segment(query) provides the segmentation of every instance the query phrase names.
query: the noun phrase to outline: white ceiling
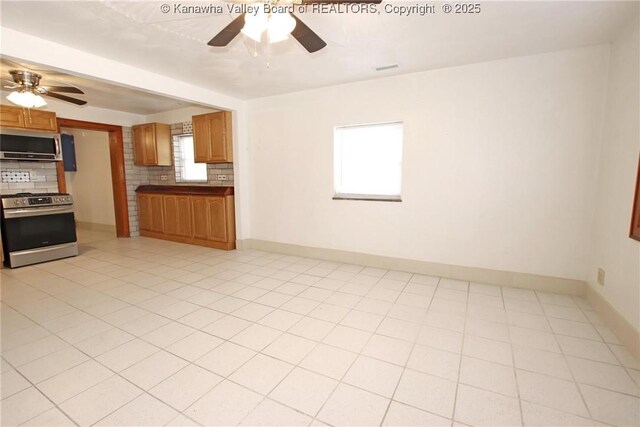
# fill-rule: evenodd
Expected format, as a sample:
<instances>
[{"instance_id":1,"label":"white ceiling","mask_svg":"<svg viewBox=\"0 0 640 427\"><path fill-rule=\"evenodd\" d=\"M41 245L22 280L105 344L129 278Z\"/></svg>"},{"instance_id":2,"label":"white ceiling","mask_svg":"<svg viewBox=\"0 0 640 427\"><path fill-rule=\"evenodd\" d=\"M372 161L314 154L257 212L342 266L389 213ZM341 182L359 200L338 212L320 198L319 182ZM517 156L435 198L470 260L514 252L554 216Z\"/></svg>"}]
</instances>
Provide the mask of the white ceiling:
<instances>
[{"instance_id":1,"label":"white ceiling","mask_svg":"<svg viewBox=\"0 0 640 427\"><path fill-rule=\"evenodd\" d=\"M42 75L40 85L45 86L63 86L68 85L77 87L83 91L85 95L69 94L62 94L87 101L89 106L145 115L174 110L196 105L186 102L136 89L128 88L100 81L72 75L44 68L21 61L12 61L6 58L0 57L0 75L3 81L3 86L8 85L7 81L12 80L8 70L17 69L22 69L34 71ZM3 100L11 90L3 87L0 91ZM47 102L55 104L63 101L47 98Z\"/></svg>"},{"instance_id":2,"label":"white ceiling","mask_svg":"<svg viewBox=\"0 0 640 427\"><path fill-rule=\"evenodd\" d=\"M400 3L387 1L379 7L381 14L334 14L302 13L297 15L328 43L327 48L310 55L293 39L271 46L268 54L258 45L259 54L254 57L255 45L240 35L226 48L211 48L205 44L234 18L236 14L162 14L159 1L2 1L1 24L7 27L204 87L239 98L248 99L355 81L516 56L540 53L603 43L611 40L618 29L638 11L638 2L586 1L543 1L481 2L482 12L474 15L443 14L439 9L435 15L407 17L384 13L385 3ZM182 5L228 4L214 1L184 1ZM398 63L400 68L382 72L375 71L375 67ZM121 106L106 107L130 111ZM427 2L440 8L443 3Z\"/></svg>"}]
</instances>

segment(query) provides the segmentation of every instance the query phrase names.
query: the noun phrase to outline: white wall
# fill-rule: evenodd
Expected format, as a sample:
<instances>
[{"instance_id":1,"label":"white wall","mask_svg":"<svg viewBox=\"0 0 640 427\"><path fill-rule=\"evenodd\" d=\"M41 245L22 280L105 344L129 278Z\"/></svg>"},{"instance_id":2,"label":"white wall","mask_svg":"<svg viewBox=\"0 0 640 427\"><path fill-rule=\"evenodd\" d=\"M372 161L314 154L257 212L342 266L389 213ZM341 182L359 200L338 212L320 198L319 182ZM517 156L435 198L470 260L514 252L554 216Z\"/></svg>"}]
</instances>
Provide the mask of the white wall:
<instances>
[{"instance_id":1,"label":"white wall","mask_svg":"<svg viewBox=\"0 0 640 427\"><path fill-rule=\"evenodd\" d=\"M629 232L640 146L640 113L639 98L640 94L639 69L640 34L638 18L611 44L611 56L605 114L603 127L597 187L597 203L591 254L588 267L588 281L590 286L598 292L622 314L636 329L640 329L640 243L629 238ZM606 272L604 288L596 283L597 270L601 266Z\"/></svg>"},{"instance_id":2,"label":"white wall","mask_svg":"<svg viewBox=\"0 0 640 427\"><path fill-rule=\"evenodd\" d=\"M109 140L107 132L62 128L63 133L68 133L74 135L74 139L76 152L77 172L65 172L68 191L74 199L75 220L82 222L115 226L115 215L110 163Z\"/></svg>"},{"instance_id":3,"label":"white wall","mask_svg":"<svg viewBox=\"0 0 640 427\"><path fill-rule=\"evenodd\" d=\"M249 104L251 179L251 238L459 265L578 279L585 279L587 249L593 217L593 194L607 73L608 45L509 59L339 86L261 99ZM334 126L404 120L404 151L402 203L332 201L332 139Z\"/></svg>"},{"instance_id":4,"label":"white wall","mask_svg":"<svg viewBox=\"0 0 640 427\"><path fill-rule=\"evenodd\" d=\"M145 116L145 122L156 122L169 124L186 122L187 121L192 121L192 116L202 114L218 111L210 108L200 107L187 107L183 108L154 114L152 114Z\"/></svg>"},{"instance_id":5,"label":"white wall","mask_svg":"<svg viewBox=\"0 0 640 427\"><path fill-rule=\"evenodd\" d=\"M90 105L82 106L76 106L63 101L51 100L47 98L48 105L42 109L55 112L58 118L72 119L77 120L124 126L129 126L144 122L145 116L126 112L94 107Z\"/></svg>"}]
</instances>

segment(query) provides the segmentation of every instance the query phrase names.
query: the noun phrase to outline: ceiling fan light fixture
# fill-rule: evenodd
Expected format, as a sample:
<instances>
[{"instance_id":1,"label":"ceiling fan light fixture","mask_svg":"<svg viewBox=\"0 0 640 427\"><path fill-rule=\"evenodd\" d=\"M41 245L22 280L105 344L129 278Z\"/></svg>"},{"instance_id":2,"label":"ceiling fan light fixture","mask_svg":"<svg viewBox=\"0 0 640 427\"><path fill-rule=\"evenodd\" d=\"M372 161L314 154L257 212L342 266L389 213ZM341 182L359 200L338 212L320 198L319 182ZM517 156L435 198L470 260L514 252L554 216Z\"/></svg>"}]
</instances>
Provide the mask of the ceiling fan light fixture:
<instances>
[{"instance_id":1,"label":"ceiling fan light fixture","mask_svg":"<svg viewBox=\"0 0 640 427\"><path fill-rule=\"evenodd\" d=\"M268 43L275 43L289 39L289 36L296 26L296 22L290 13L274 12L266 14L263 8L259 8L256 14L247 14L245 18L245 24L241 31L245 35L255 41L260 42L265 31L266 31L268 39Z\"/></svg>"},{"instance_id":2,"label":"ceiling fan light fixture","mask_svg":"<svg viewBox=\"0 0 640 427\"><path fill-rule=\"evenodd\" d=\"M246 13L244 26L241 31L241 32L256 42L260 42L263 32L267 29L268 23L268 17L265 13L263 8L258 8L255 14Z\"/></svg>"},{"instance_id":3,"label":"ceiling fan light fixture","mask_svg":"<svg viewBox=\"0 0 640 427\"><path fill-rule=\"evenodd\" d=\"M31 91L14 91L8 95L7 98L12 103L25 108L38 108L47 105L46 101L38 94L35 94Z\"/></svg>"},{"instance_id":4,"label":"ceiling fan light fixture","mask_svg":"<svg viewBox=\"0 0 640 427\"><path fill-rule=\"evenodd\" d=\"M275 13L271 15L267 27L268 39L270 43L276 43L282 41L287 40L292 31L295 29L296 23L295 19L291 15L290 13Z\"/></svg>"}]
</instances>

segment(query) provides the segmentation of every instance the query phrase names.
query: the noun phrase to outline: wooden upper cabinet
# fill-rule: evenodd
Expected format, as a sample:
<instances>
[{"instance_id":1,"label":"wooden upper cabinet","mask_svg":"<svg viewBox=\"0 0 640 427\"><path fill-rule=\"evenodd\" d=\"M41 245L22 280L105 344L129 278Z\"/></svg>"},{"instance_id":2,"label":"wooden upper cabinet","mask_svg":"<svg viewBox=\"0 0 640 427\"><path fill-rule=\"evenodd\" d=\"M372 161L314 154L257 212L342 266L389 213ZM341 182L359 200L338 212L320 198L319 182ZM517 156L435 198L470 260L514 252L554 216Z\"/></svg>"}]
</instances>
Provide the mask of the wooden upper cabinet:
<instances>
[{"instance_id":1,"label":"wooden upper cabinet","mask_svg":"<svg viewBox=\"0 0 640 427\"><path fill-rule=\"evenodd\" d=\"M141 126L134 126L132 128L134 163L136 165L143 165L143 155L145 147L144 146L144 128Z\"/></svg>"},{"instance_id":2,"label":"wooden upper cabinet","mask_svg":"<svg viewBox=\"0 0 640 427\"><path fill-rule=\"evenodd\" d=\"M25 128L25 116L22 108L18 108L4 105L0 105L0 126L4 127L17 128Z\"/></svg>"},{"instance_id":3,"label":"wooden upper cabinet","mask_svg":"<svg viewBox=\"0 0 640 427\"><path fill-rule=\"evenodd\" d=\"M168 166L173 165L171 128L170 125L158 123L150 123L132 126L134 153L134 164L141 166Z\"/></svg>"},{"instance_id":4,"label":"wooden upper cabinet","mask_svg":"<svg viewBox=\"0 0 640 427\"><path fill-rule=\"evenodd\" d=\"M232 115L229 110L201 115L193 116L194 160L198 163L228 163L233 162L232 135Z\"/></svg>"},{"instance_id":5,"label":"wooden upper cabinet","mask_svg":"<svg viewBox=\"0 0 640 427\"><path fill-rule=\"evenodd\" d=\"M45 111L32 109L27 109L29 110L25 110L26 122L26 127L30 129L57 132L57 127L56 114L52 112Z\"/></svg>"},{"instance_id":6,"label":"wooden upper cabinet","mask_svg":"<svg viewBox=\"0 0 640 427\"><path fill-rule=\"evenodd\" d=\"M54 112L10 106L6 105L0 105L0 126L9 128L22 129L51 132L57 132L57 126L56 115Z\"/></svg>"}]
</instances>

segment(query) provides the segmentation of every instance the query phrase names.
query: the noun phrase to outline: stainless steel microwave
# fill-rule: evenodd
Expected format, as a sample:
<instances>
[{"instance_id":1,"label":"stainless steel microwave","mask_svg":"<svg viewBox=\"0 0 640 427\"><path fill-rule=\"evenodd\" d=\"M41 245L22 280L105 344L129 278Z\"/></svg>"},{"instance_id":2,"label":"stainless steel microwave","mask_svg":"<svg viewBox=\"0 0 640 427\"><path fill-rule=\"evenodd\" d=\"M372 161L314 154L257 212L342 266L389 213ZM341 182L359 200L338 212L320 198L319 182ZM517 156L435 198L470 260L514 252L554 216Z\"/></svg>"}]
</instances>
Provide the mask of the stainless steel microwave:
<instances>
[{"instance_id":1,"label":"stainless steel microwave","mask_svg":"<svg viewBox=\"0 0 640 427\"><path fill-rule=\"evenodd\" d=\"M50 134L42 133L38 134L32 133L26 133L18 131L0 133L0 160L33 161L62 161L62 155L60 137L58 134Z\"/></svg>"}]
</instances>

